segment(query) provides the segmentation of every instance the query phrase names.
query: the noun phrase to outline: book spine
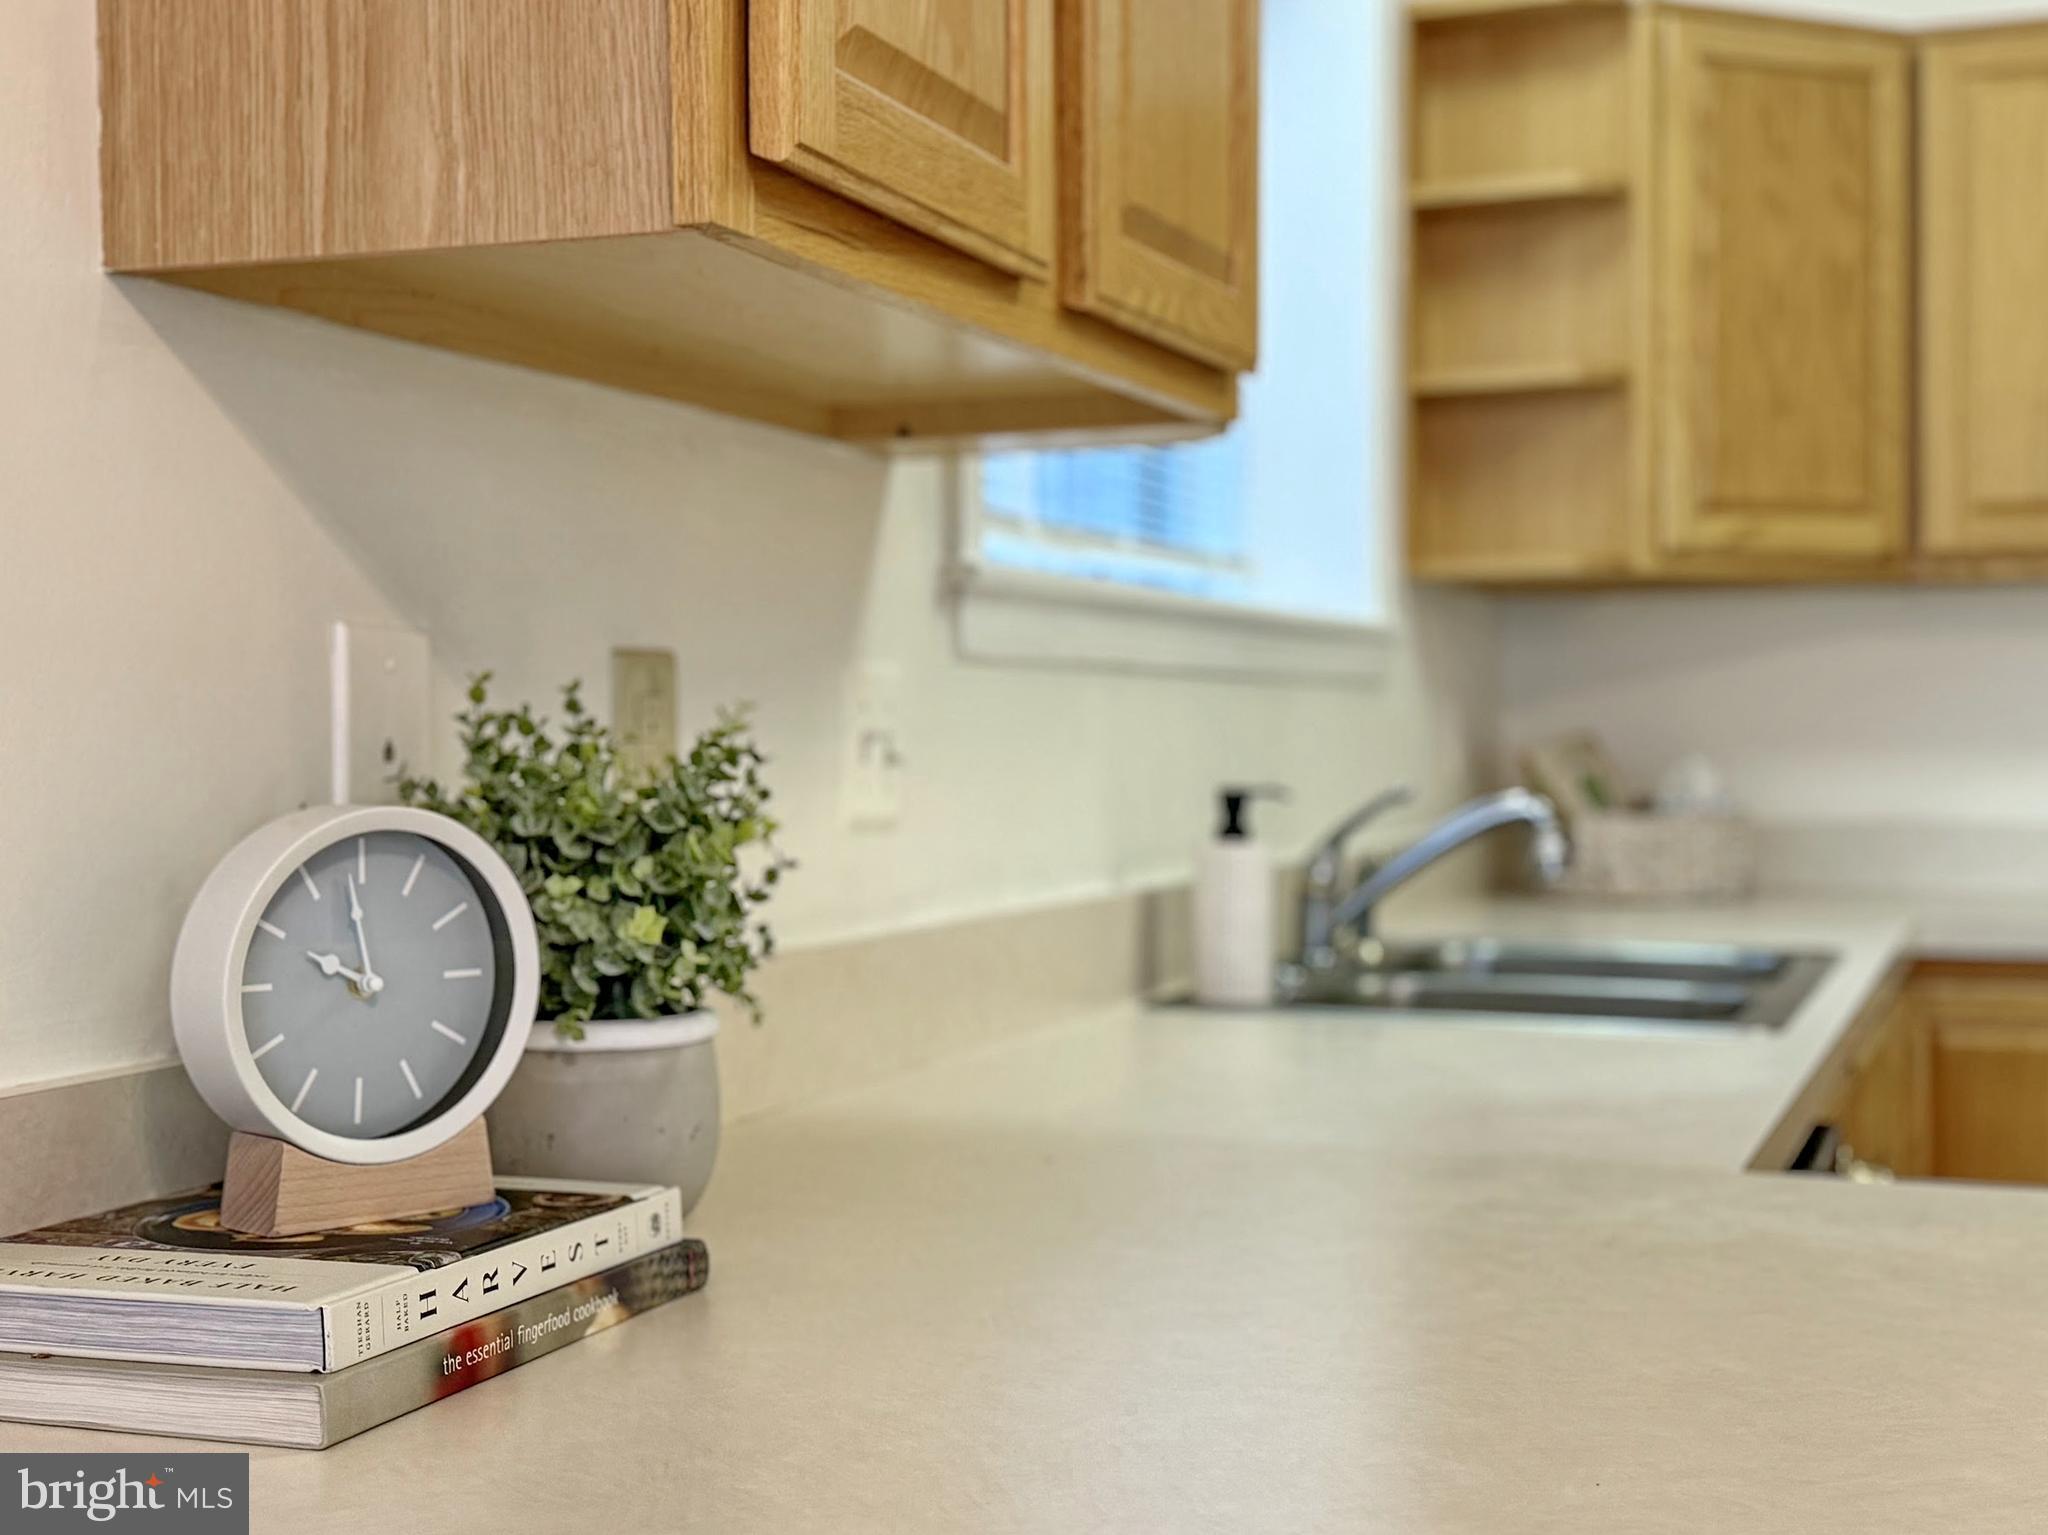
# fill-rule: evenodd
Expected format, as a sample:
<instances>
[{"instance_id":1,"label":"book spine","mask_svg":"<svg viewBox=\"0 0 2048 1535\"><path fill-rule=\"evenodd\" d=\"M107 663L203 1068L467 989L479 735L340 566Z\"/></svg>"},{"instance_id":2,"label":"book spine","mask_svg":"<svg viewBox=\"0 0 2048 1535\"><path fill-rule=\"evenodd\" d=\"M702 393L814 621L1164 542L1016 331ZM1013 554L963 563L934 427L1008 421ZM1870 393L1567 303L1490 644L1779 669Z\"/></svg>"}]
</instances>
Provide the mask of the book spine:
<instances>
[{"instance_id":1,"label":"book spine","mask_svg":"<svg viewBox=\"0 0 2048 1535\"><path fill-rule=\"evenodd\" d=\"M320 1449L461 1391L703 1287L708 1278L708 1254L702 1241L687 1239L627 1264L568 1284L403 1347L340 1374L315 1378L322 1405Z\"/></svg>"},{"instance_id":2,"label":"book spine","mask_svg":"<svg viewBox=\"0 0 2048 1535\"><path fill-rule=\"evenodd\" d=\"M429 1271L407 1271L359 1293L321 1306L325 1372L337 1371L498 1310L542 1289L552 1289L617 1266L620 1262L677 1242L682 1216L679 1192L669 1189L541 1234L499 1245Z\"/></svg>"}]
</instances>

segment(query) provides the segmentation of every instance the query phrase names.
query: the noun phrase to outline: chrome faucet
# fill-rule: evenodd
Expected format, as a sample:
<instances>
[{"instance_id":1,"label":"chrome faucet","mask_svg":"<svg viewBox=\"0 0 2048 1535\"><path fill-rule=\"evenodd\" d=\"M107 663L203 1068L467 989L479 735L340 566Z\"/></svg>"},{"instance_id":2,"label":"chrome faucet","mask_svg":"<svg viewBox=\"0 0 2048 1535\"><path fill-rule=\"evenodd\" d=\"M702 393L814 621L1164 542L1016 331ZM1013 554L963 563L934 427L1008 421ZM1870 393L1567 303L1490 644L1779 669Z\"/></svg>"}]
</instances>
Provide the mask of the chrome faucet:
<instances>
[{"instance_id":1,"label":"chrome faucet","mask_svg":"<svg viewBox=\"0 0 2048 1535\"><path fill-rule=\"evenodd\" d=\"M1345 845L1354 833L1378 815L1413 798L1408 788L1396 788L1380 795L1341 822L1319 844L1308 865L1302 913L1302 967L1324 970L1337 962L1337 939L1348 932L1362 938L1371 936L1372 915L1381 900L1446 855L1493 830L1518 823L1531 827L1532 857L1540 876L1548 883L1561 875L1569 859L1569 843L1551 801L1524 788L1512 788L1473 801L1450 813L1409 846L1369 866L1362 880L1346 894L1338 894Z\"/></svg>"}]
</instances>

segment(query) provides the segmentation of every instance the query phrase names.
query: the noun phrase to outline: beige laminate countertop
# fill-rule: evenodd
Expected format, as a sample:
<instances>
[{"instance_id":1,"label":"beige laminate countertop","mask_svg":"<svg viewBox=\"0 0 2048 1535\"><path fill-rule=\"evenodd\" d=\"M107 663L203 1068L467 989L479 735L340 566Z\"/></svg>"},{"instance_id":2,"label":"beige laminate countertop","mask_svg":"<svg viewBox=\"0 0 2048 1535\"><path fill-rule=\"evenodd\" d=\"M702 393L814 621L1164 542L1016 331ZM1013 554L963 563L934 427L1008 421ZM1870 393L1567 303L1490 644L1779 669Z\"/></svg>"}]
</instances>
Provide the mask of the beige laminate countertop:
<instances>
[{"instance_id":1,"label":"beige laminate countertop","mask_svg":"<svg viewBox=\"0 0 2048 1535\"><path fill-rule=\"evenodd\" d=\"M828 1105L736 1127L696 1228L714 1252L711 1289L322 1454L257 1451L252 1502L257 1530L982 1531L2034 1530L2046 1525L2048 1194L1946 1186L1867 1187L1738 1171L1913 937L1904 912L1819 901L1664 914L1490 904L1399 927L1759 940L1840 950L1841 962L1804 1012L1780 1035L1134 1010L1046 1029ZM142 1441L7 1425L5 1448L110 1448Z\"/></svg>"}]
</instances>

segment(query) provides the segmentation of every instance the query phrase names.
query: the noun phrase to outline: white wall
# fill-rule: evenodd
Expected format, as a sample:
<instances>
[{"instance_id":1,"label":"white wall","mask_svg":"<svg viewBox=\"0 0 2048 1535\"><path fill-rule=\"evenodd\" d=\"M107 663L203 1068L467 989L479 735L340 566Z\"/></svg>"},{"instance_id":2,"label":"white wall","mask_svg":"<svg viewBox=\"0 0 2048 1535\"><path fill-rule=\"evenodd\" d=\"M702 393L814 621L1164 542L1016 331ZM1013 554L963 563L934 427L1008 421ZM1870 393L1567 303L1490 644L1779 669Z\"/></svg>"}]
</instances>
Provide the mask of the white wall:
<instances>
[{"instance_id":1,"label":"white wall","mask_svg":"<svg viewBox=\"0 0 2048 1535\"><path fill-rule=\"evenodd\" d=\"M1503 701L1497 771L1510 776L1520 751L1544 735L1588 725L1602 731L1627 773L1645 787L1680 754L1702 750L1724 769L1742 806L1774 827L1767 870L1795 882L1939 884L1951 889L2048 888L2048 834L2048 791L2048 590L1796 590L1722 593L1664 591L1596 598L1529 598L1503 602L1498 620ZM2045 0L1725 0L1721 7L1915 30L2048 18Z\"/></svg>"},{"instance_id":2,"label":"white wall","mask_svg":"<svg viewBox=\"0 0 2048 1535\"><path fill-rule=\"evenodd\" d=\"M1605 734L1626 772L1646 783L1678 754L1702 750L1723 767L1744 807L1768 821L1796 825L2048 828L2048 590L2016 588L1956 590L1816 590L1698 593L1664 591L1596 598L1523 598L1501 605L1502 739L1507 759L1545 734L1589 724Z\"/></svg>"},{"instance_id":3,"label":"white wall","mask_svg":"<svg viewBox=\"0 0 2048 1535\"><path fill-rule=\"evenodd\" d=\"M503 697L542 696L571 675L602 681L612 644L670 645L679 652L686 726L702 724L720 699L755 699L799 871L779 911L785 937L799 944L1149 881L1183 871L1216 780L1255 775L1292 781L1301 797L1270 829L1295 846L1335 811L1397 777L1456 792L1489 709L1486 609L1458 599L1429 609L1383 685L1352 690L971 667L954 659L939 588L944 476L654 403L97 273L93 17L81 0L7 0L0 26L0 505L0 1087L164 1059L171 1049L163 996L170 949L185 901L216 856L253 825L325 793L325 631L335 617L404 619L431 632L443 713L471 668L496 668ZM909 776L903 825L878 836L849 833L838 815L844 675L863 656L901 664Z\"/></svg>"}]
</instances>

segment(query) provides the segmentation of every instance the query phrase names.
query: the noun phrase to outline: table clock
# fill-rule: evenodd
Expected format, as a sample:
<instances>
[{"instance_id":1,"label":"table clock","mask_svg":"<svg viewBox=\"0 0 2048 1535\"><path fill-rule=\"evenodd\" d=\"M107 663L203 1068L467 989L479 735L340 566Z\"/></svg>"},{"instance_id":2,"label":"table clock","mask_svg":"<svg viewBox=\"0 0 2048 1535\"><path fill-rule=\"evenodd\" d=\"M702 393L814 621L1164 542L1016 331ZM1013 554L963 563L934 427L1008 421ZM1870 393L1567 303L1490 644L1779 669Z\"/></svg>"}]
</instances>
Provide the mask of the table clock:
<instances>
[{"instance_id":1,"label":"table clock","mask_svg":"<svg viewBox=\"0 0 2048 1535\"><path fill-rule=\"evenodd\" d=\"M492 1198L490 1158L482 1117L517 1067L531 1030L540 981L538 947L531 911L515 874L488 842L446 816L408 807L314 807L269 822L234 847L210 873L187 912L172 964L171 1003L176 1045L197 1091L232 1129L222 1200L222 1225L264 1235L291 1235Z\"/></svg>"}]
</instances>

